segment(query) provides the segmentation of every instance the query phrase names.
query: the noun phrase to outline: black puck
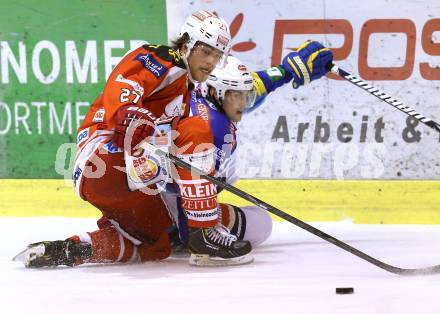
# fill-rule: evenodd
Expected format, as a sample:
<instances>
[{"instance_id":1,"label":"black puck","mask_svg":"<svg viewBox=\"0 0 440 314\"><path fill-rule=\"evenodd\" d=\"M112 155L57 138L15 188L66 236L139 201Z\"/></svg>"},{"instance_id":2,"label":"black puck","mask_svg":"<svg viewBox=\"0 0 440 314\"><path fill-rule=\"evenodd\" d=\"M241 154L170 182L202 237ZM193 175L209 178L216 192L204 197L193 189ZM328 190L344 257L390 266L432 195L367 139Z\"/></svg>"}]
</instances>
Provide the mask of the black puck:
<instances>
[{"instance_id":1,"label":"black puck","mask_svg":"<svg viewBox=\"0 0 440 314\"><path fill-rule=\"evenodd\" d=\"M354 288L352 287L342 287L340 288L336 288L336 294L353 294L354 292Z\"/></svg>"}]
</instances>

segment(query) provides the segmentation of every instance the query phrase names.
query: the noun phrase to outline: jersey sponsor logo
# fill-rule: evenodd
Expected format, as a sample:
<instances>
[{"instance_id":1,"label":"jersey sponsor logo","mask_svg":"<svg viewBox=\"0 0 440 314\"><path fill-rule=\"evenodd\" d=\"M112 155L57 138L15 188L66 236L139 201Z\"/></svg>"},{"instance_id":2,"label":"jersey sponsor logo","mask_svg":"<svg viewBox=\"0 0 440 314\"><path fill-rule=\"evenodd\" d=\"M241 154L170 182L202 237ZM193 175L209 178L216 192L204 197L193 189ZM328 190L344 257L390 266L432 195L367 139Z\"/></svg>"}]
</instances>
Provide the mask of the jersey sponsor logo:
<instances>
[{"instance_id":1,"label":"jersey sponsor logo","mask_svg":"<svg viewBox=\"0 0 440 314\"><path fill-rule=\"evenodd\" d=\"M182 207L186 210L204 211L216 209L218 205L217 202L217 193L216 186L208 181L204 180L200 181L197 183L191 183L191 180L184 182L180 181L179 185L180 189L180 194L182 201Z\"/></svg>"},{"instance_id":2,"label":"jersey sponsor logo","mask_svg":"<svg viewBox=\"0 0 440 314\"><path fill-rule=\"evenodd\" d=\"M141 96L142 96L144 92L144 88L137 82L129 79L124 78L121 74L119 74L116 79L117 82L120 82L125 83L133 87L133 89L141 94Z\"/></svg>"},{"instance_id":3,"label":"jersey sponsor logo","mask_svg":"<svg viewBox=\"0 0 440 314\"><path fill-rule=\"evenodd\" d=\"M144 67L152 73L156 78L160 78L161 76L167 72L167 68L158 61L150 54L138 54L135 59L142 63Z\"/></svg>"},{"instance_id":4,"label":"jersey sponsor logo","mask_svg":"<svg viewBox=\"0 0 440 314\"><path fill-rule=\"evenodd\" d=\"M181 188L181 196L187 198L204 198L209 197L216 196L216 189L215 185L207 181L207 182L202 183L198 184L182 184L180 188Z\"/></svg>"},{"instance_id":5,"label":"jersey sponsor logo","mask_svg":"<svg viewBox=\"0 0 440 314\"><path fill-rule=\"evenodd\" d=\"M213 220L218 218L218 212L217 208L213 208L215 209L204 211L195 211L189 210L185 211L189 219L200 221L206 221Z\"/></svg>"},{"instance_id":6,"label":"jersey sponsor logo","mask_svg":"<svg viewBox=\"0 0 440 314\"><path fill-rule=\"evenodd\" d=\"M215 160L221 162L219 163L223 163L225 160L227 156L227 152L226 154L227 151L230 156L231 152L231 144L229 143L225 143L222 145L222 149L220 149L216 147L214 151ZM226 134L225 137L227 136Z\"/></svg>"},{"instance_id":7,"label":"jersey sponsor logo","mask_svg":"<svg viewBox=\"0 0 440 314\"><path fill-rule=\"evenodd\" d=\"M107 143L103 146L103 149L110 153L116 153L123 152L123 149L120 148L113 145L112 141L111 141Z\"/></svg>"},{"instance_id":8,"label":"jersey sponsor logo","mask_svg":"<svg viewBox=\"0 0 440 314\"><path fill-rule=\"evenodd\" d=\"M194 199L188 199L182 198L182 207L186 210L198 210L202 211L212 209L217 207L217 201L216 197L211 197L213 198L206 199L202 199L198 200Z\"/></svg>"},{"instance_id":9,"label":"jersey sponsor logo","mask_svg":"<svg viewBox=\"0 0 440 314\"><path fill-rule=\"evenodd\" d=\"M88 139L89 135L89 128L88 128L86 129L85 129L78 134L77 140L77 144L81 144L83 142L87 139Z\"/></svg>"},{"instance_id":10,"label":"jersey sponsor logo","mask_svg":"<svg viewBox=\"0 0 440 314\"><path fill-rule=\"evenodd\" d=\"M127 111L136 111L146 115L153 121L155 121L157 119L154 115L154 114L150 112L150 111L145 108L140 107L136 106L130 106L131 107L127 108Z\"/></svg>"},{"instance_id":11,"label":"jersey sponsor logo","mask_svg":"<svg viewBox=\"0 0 440 314\"><path fill-rule=\"evenodd\" d=\"M171 101L171 102L166 105L165 110L165 117L183 116L181 115L183 115L185 111L186 103L183 102L183 95L178 95L178 96Z\"/></svg>"},{"instance_id":12,"label":"jersey sponsor logo","mask_svg":"<svg viewBox=\"0 0 440 314\"><path fill-rule=\"evenodd\" d=\"M95 114L93 118L92 122L103 122L104 120L105 113L105 109L99 109Z\"/></svg>"},{"instance_id":13,"label":"jersey sponsor logo","mask_svg":"<svg viewBox=\"0 0 440 314\"><path fill-rule=\"evenodd\" d=\"M143 156L139 158L132 161L132 166L129 170L129 174L133 181L139 183L145 183L152 180L152 179L156 178L159 173L160 169L159 163L154 157L150 156L149 158Z\"/></svg>"},{"instance_id":14,"label":"jersey sponsor logo","mask_svg":"<svg viewBox=\"0 0 440 314\"><path fill-rule=\"evenodd\" d=\"M73 182L75 187L77 186L77 182L80 177L82 173L82 169L78 166L77 166L74 172L73 177Z\"/></svg>"},{"instance_id":15,"label":"jersey sponsor logo","mask_svg":"<svg viewBox=\"0 0 440 314\"><path fill-rule=\"evenodd\" d=\"M209 113L207 108L206 105L205 105L201 103L197 103L196 106L198 115L204 120L207 121L209 121Z\"/></svg>"}]
</instances>

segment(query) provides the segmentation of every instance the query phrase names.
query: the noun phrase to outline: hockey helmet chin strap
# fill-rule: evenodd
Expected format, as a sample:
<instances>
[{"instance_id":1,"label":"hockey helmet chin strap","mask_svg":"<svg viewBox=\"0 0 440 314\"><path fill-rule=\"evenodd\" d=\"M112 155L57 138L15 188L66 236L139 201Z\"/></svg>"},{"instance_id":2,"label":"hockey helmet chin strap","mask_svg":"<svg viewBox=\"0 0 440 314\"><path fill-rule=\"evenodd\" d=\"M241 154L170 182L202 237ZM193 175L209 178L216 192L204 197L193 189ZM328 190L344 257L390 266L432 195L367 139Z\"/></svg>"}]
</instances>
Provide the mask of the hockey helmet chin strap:
<instances>
[{"instance_id":1,"label":"hockey helmet chin strap","mask_svg":"<svg viewBox=\"0 0 440 314\"><path fill-rule=\"evenodd\" d=\"M194 84L196 85L201 82L195 80L192 75L191 72L191 70L188 63L188 60L187 60L191 52L191 49L188 48L186 52L183 54L182 55L182 59L184 63L187 70L189 80Z\"/></svg>"}]
</instances>

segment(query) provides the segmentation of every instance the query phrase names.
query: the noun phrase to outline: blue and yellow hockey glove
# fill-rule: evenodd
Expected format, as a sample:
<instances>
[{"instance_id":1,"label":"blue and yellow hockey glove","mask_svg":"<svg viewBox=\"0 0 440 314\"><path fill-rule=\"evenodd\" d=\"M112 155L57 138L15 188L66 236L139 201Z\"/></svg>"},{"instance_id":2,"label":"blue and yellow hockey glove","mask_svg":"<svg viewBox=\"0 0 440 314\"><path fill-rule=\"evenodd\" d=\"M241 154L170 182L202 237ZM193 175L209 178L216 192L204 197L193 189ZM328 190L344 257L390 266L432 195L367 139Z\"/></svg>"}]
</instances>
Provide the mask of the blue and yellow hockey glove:
<instances>
[{"instance_id":1,"label":"blue and yellow hockey glove","mask_svg":"<svg viewBox=\"0 0 440 314\"><path fill-rule=\"evenodd\" d=\"M333 58L333 52L318 42L309 40L305 42L295 51L288 54L282 61L282 67L293 76L292 85L295 89L302 85L308 84L312 81L320 78L326 74L329 70L327 67L328 63L332 62Z\"/></svg>"}]
</instances>

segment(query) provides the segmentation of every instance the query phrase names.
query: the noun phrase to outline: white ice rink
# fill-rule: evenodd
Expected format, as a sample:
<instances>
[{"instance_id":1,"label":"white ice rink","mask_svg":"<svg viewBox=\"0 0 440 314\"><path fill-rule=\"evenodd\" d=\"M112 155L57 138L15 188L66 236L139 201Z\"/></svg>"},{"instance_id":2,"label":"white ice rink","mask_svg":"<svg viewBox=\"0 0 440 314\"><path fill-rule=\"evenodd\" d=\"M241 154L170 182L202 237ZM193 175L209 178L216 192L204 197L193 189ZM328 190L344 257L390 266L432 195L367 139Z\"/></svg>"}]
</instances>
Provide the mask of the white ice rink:
<instances>
[{"instance_id":1,"label":"white ice rink","mask_svg":"<svg viewBox=\"0 0 440 314\"><path fill-rule=\"evenodd\" d=\"M165 261L131 265L93 265L74 268L42 269L26 269L20 264L11 262L11 258L29 243L42 240L61 239L78 232L95 230L95 222L91 219L43 218L0 218L1 249L0 254L0 313L8 314L17 313L35 314L42 313L91 313L120 314L149 313L223 313L227 314L262 313L266 314L285 313L440 313L440 275L406 277L390 274L288 223L276 223L271 238L254 252L255 262L250 265L226 268L198 268L189 266L184 258L171 258ZM419 267L440 264L440 226L388 225L358 225L347 222L332 223L313 223L316 227L383 261L399 267ZM354 287L355 292L351 295L335 295L335 287Z\"/></svg>"}]
</instances>

